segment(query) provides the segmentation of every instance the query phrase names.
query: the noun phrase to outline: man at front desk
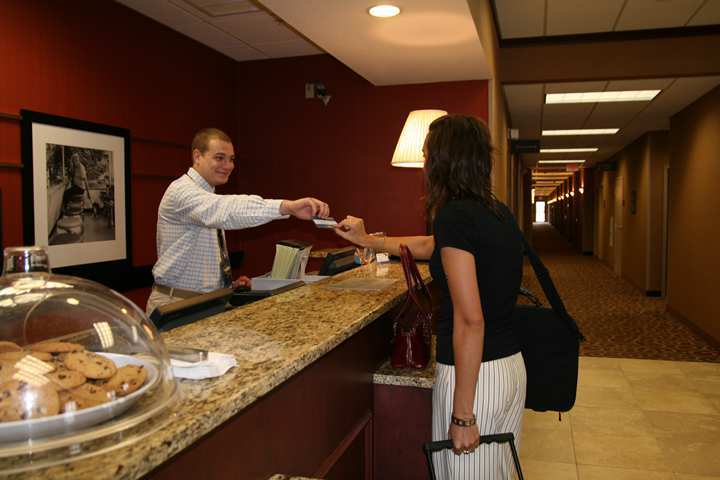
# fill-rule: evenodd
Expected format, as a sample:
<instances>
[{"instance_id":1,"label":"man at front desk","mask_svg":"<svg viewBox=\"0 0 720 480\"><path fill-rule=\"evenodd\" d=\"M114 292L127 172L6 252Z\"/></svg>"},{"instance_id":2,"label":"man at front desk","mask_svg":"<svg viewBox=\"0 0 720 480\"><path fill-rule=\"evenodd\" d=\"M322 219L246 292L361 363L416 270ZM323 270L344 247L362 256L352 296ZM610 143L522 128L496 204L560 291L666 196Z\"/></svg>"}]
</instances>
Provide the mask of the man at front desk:
<instances>
[{"instance_id":1,"label":"man at front desk","mask_svg":"<svg viewBox=\"0 0 720 480\"><path fill-rule=\"evenodd\" d=\"M250 280L243 276L233 281L224 233L224 229L242 229L261 225L273 220L292 216L309 221L313 216L329 217L329 206L320 200L310 197L293 200L278 200L264 199L255 195L221 195L214 193L215 186L226 184L234 167L235 154L232 142L228 135L218 129L207 128L201 130L194 136L191 149L193 164L184 175L172 182L165 192L158 209L157 234L157 261L153 268L154 284L145 310L148 315L157 307L225 287L248 285Z\"/></svg>"}]
</instances>

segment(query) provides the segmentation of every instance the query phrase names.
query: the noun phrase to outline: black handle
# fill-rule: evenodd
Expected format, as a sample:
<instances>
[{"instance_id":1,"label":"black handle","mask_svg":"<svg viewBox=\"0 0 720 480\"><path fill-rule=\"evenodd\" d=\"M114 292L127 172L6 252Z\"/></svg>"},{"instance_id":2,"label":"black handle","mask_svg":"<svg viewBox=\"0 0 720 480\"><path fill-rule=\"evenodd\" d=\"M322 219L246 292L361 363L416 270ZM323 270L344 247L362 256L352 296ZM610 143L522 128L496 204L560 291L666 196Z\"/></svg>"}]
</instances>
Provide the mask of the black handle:
<instances>
[{"instance_id":1,"label":"black handle","mask_svg":"<svg viewBox=\"0 0 720 480\"><path fill-rule=\"evenodd\" d=\"M479 437L479 444L494 443L509 443L517 475L519 480L524 480L517 451L514 442L514 434L511 432L497 434L483 435ZM447 449L453 449L453 444L451 440L444 440L424 443L423 448L427 460L429 473L432 480L436 480L434 465L432 458L433 453Z\"/></svg>"}]
</instances>

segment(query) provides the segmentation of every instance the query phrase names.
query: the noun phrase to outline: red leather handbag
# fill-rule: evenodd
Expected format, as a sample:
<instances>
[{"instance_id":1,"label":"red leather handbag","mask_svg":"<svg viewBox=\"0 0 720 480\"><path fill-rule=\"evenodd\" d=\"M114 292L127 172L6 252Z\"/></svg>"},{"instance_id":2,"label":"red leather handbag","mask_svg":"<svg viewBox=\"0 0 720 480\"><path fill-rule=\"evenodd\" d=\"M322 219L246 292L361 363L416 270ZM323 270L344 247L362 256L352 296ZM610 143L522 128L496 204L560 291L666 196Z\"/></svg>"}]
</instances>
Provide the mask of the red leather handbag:
<instances>
[{"instance_id":1,"label":"red leather handbag","mask_svg":"<svg viewBox=\"0 0 720 480\"><path fill-rule=\"evenodd\" d=\"M421 369L427 366L430 356L430 342L432 315L432 302L429 290L423 281L409 248L405 245L400 245L400 256L408 289L404 303L393 323L394 332L391 362L392 368L410 368Z\"/></svg>"}]
</instances>

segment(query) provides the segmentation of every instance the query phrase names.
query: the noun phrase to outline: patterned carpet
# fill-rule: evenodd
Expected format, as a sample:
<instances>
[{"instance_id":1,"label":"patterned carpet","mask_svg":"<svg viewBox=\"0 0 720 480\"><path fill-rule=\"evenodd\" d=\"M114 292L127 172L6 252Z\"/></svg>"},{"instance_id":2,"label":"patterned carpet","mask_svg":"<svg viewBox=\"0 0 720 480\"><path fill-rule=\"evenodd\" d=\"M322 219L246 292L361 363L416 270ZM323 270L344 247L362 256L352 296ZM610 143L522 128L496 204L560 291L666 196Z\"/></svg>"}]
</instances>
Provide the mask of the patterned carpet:
<instances>
[{"instance_id":1,"label":"patterned carpet","mask_svg":"<svg viewBox=\"0 0 720 480\"><path fill-rule=\"evenodd\" d=\"M608 266L594 257L575 253L556 229L548 224L535 224L533 228L533 242L537 251L548 270L569 312L574 316L587 340L581 346L581 355L590 356L714 362L720 362L720 352L688 327L664 314L665 309L664 298L649 298L628 282L617 277ZM544 297L528 263L525 268L523 284L533 292Z\"/></svg>"}]
</instances>

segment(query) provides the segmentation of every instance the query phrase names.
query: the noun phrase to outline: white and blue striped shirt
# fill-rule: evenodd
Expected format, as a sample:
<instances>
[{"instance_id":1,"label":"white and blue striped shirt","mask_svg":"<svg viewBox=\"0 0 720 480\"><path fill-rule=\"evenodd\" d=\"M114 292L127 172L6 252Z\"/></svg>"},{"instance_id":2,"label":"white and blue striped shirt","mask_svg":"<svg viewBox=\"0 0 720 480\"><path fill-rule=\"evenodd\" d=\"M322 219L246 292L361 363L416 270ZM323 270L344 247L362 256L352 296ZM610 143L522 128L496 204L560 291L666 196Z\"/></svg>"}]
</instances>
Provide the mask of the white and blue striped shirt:
<instances>
[{"instance_id":1,"label":"white and blue striped shirt","mask_svg":"<svg viewBox=\"0 0 720 480\"><path fill-rule=\"evenodd\" d=\"M157 251L158 259L153 269L153 275L156 283L169 287L201 292L207 292L223 287L223 279L220 267L221 255L216 229L241 229L261 225L273 220L288 217L280 215L279 211L282 200L267 200L255 195L220 195L214 193L214 188L194 169L190 168L186 174L172 182L163 196L158 211L157 234Z\"/></svg>"}]
</instances>

